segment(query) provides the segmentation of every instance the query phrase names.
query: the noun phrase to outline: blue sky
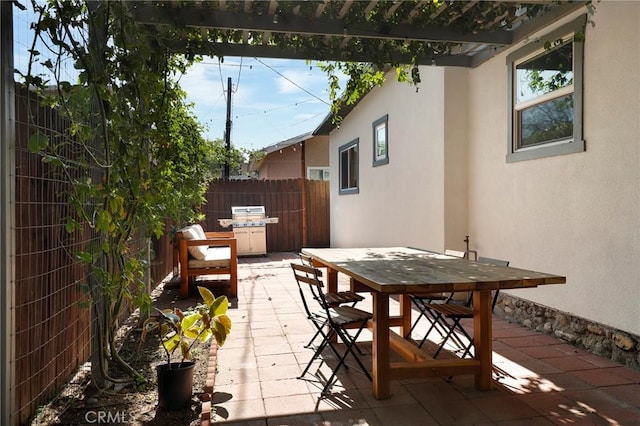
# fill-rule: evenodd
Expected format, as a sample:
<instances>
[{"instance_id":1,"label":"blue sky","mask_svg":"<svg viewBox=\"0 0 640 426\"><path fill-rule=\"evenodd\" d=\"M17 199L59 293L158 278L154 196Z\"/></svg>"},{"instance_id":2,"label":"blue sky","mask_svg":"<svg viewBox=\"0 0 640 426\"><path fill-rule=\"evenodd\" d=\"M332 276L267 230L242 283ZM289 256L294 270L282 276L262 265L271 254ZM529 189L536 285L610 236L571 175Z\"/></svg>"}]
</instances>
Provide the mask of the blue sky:
<instances>
[{"instance_id":1,"label":"blue sky","mask_svg":"<svg viewBox=\"0 0 640 426\"><path fill-rule=\"evenodd\" d=\"M188 100L194 104L194 111L199 120L207 129L204 137L210 140L225 138L227 78L232 78L232 125L231 140L234 147L255 150L314 130L329 112L329 84L326 75L318 69L315 62L307 64L305 60L290 60L255 58L226 57L221 64L217 58L205 57L202 62L194 65L180 79L181 86L187 92ZM25 72L28 66L28 50L33 42L30 25L36 18L30 7L30 2L22 2L29 8L26 12L14 7L14 55L15 67ZM69 81L73 81L77 72L70 61L63 65ZM48 49L39 43L35 48L44 53Z\"/></svg>"},{"instance_id":2,"label":"blue sky","mask_svg":"<svg viewBox=\"0 0 640 426\"><path fill-rule=\"evenodd\" d=\"M228 78L232 78L232 124L231 141L236 148L257 149L314 130L330 111L328 91L329 87L327 76L314 64L298 60L278 60L274 59L226 57L221 64L217 58L205 58L202 63L196 64L181 78L180 83L188 95L188 100L194 103L194 110L200 121L209 128L205 136L209 139L224 138L226 118L226 95Z\"/></svg>"}]
</instances>

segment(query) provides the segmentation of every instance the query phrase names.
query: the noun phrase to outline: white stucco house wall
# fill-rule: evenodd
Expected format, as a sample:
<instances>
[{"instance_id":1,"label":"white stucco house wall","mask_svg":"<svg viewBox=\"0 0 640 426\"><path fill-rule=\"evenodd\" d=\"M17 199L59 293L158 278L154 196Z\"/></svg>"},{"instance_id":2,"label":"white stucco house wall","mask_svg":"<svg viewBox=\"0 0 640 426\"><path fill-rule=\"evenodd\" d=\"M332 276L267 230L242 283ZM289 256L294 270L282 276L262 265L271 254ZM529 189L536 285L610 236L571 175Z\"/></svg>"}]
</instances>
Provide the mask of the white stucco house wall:
<instances>
[{"instance_id":1,"label":"white stucco house wall","mask_svg":"<svg viewBox=\"0 0 640 426\"><path fill-rule=\"evenodd\" d=\"M421 81L417 87L395 81L391 73L385 85L371 90L330 134L331 196L331 245L337 247L406 245L440 251L446 248L464 250L464 237L469 234L472 248L481 255L509 260L512 266L565 275L567 284L512 291L514 296L638 336L640 329L640 2L607 2L596 3L595 26L587 24L584 32L582 86L579 90L579 73L574 69L575 111L582 103L582 115L574 120L574 138L550 144L552 151L537 159L539 146L515 149L510 139L511 111L508 62L533 43L584 22L586 9L577 11L474 68L420 67ZM374 123L386 123L386 161L374 161ZM353 188L341 171L349 161L357 161L357 180ZM574 61L579 62L579 52L574 51ZM340 190L345 181L350 190Z\"/></svg>"}]
</instances>

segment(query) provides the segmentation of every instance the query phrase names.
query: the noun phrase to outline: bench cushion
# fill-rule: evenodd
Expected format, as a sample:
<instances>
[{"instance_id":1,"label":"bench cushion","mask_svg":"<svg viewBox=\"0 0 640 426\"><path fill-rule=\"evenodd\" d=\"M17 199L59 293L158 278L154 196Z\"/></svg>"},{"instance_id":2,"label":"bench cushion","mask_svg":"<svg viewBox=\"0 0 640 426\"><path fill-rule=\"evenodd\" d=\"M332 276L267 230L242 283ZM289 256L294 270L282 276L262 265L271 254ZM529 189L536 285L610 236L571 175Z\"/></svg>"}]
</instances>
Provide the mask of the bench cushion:
<instances>
[{"instance_id":1,"label":"bench cushion","mask_svg":"<svg viewBox=\"0 0 640 426\"><path fill-rule=\"evenodd\" d=\"M201 240L206 239L204 232L200 225L192 225L181 229L182 235L185 240ZM194 258L198 260L204 260L206 256L207 250L207 245L202 245L200 246L196 245L194 246L189 246L188 250L191 255ZM198 232L198 227L199 229L202 232Z\"/></svg>"},{"instance_id":2,"label":"bench cushion","mask_svg":"<svg viewBox=\"0 0 640 426\"><path fill-rule=\"evenodd\" d=\"M211 247L207 248L203 246L206 250L205 257L202 259L192 259L188 260L188 264L189 268L228 268L231 264L231 251L230 247Z\"/></svg>"}]
</instances>

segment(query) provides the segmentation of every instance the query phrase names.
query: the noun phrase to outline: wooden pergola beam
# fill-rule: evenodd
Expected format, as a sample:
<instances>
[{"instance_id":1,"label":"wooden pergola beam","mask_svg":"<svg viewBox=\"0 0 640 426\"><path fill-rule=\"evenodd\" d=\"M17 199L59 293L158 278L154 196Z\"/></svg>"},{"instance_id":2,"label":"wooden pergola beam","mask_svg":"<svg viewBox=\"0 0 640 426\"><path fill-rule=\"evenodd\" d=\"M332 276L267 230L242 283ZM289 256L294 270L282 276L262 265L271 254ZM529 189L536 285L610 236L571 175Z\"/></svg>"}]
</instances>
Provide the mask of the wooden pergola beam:
<instances>
[{"instance_id":1,"label":"wooden pergola beam","mask_svg":"<svg viewBox=\"0 0 640 426\"><path fill-rule=\"evenodd\" d=\"M328 19L320 17L312 20L305 17L279 12L277 22L270 15L254 15L199 8L189 5L181 7L177 15L175 9L171 9L170 13L164 13L156 7L146 4L136 4L133 8L135 20L141 24L164 25L179 23L189 27L225 30L239 30L313 36L343 36L346 29L351 37L370 39L462 43L476 43L494 45L509 45L512 41L512 32L505 30L483 31L464 34L450 29L433 26L420 27L409 24L386 24L379 26L366 22L351 24L339 19Z\"/></svg>"}]
</instances>

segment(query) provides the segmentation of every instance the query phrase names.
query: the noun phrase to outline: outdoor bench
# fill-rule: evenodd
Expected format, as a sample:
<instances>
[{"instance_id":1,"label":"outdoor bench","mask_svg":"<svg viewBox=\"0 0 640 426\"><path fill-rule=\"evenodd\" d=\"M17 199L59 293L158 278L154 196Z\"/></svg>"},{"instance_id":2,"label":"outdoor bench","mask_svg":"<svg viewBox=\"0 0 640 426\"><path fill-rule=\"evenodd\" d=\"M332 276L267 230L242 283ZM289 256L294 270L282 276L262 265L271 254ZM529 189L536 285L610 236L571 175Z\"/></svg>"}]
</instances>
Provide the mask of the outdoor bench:
<instances>
[{"instance_id":1,"label":"outdoor bench","mask_svg":"<svg viewBox=\"0 0 640 426\"><path fill-rule=\"evenodd\" d=\"M200 224L194 224L176 231L174 247L174 259L177 258L180 272L180 298L187 298L189 293L189 286L196 276L216 274L228 274L230 278L230 292L232 296L237 297L237 242L233 232L205 232Z\"/></svg>"}]
</instances>

